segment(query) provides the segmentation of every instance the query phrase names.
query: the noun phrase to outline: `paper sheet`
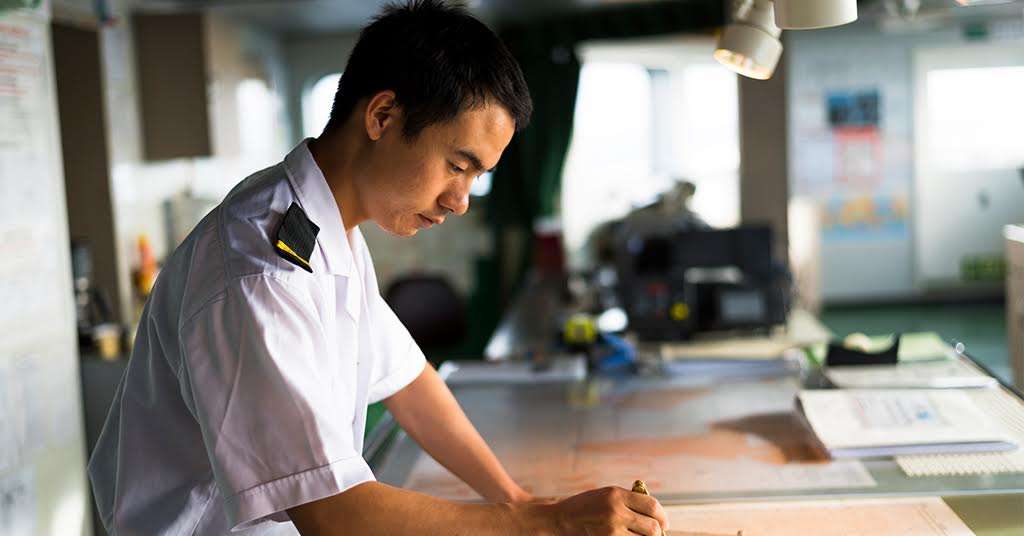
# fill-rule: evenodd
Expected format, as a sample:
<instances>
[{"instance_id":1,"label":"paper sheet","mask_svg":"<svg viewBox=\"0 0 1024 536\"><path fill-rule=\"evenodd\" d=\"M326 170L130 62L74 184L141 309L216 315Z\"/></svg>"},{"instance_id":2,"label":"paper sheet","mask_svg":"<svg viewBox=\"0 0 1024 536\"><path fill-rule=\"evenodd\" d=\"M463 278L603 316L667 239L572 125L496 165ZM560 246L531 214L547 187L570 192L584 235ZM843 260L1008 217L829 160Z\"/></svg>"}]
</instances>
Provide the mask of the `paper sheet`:
<instances>
[{"instance_id":1,"label":"paper sheet","mask_svg":"<svg viewBox=\"0 0 1024 536\"><path fill-rule=\"evenodd\" d=\"M904 473L911 477L1001 474L1024 473L1024 448L1009 452L1000 453L900 456L895 458ZM972 391L969 395L982 412L989 415L1008 431L1018 445L1024 445L1024 403L1002 388Z\"/></svg>"},{"instance_id":2,"label":"paper sheet","mask_svg":"<svg viewBox=\"0 0 1024 536\"><path fill-rule=\"evenodd\" d=\"M923 332L921 333L907 333L902 335L898 357L900 361L917 361L941 358L950 358L955 356L953 349L935 332Z\"/></svg>"},{"instance_id":3,"label":"paper sheet","mask_svg":"<svg viewBox=\"0 0 1024 536\"><path fill-rule=\"evenodd\" d=\"M860 365L824 368L824 375L839 388L968 388L991 387L998 385L998 381L980 370L960 360L932 362L911 362L892 365Z\"/></svg>"},{"instance_id":4,"label":"paper sheet","mask_svg":"<svg viewBox=\"0 0 1024 536\"><path fill-rule=\"evenodd\" d=\"M827 536L971 536L975 533L938 497L900 499L834 500L795 502L745 503L684 506L670 506L666 508L670 526L668 536L734 536L741 532L743 536L789 536L804 535Z\"/></svg>"},{"instance_id":5,"label":"paper sheet","mask_svg":"<svg viewBox=\"0 0 1024 536\"><path fill-rule=\"evenodd\" d=\"M508 361L499 363L475 361L449 361L444 363L440 372L449 385L504 383L534 384L544 382L563 382L582 381L586 376L586 360L581 356L574 357L561 357L554 359L546 368L536 369L532 363L523 361Z\"/></svg>"}]
</instances>

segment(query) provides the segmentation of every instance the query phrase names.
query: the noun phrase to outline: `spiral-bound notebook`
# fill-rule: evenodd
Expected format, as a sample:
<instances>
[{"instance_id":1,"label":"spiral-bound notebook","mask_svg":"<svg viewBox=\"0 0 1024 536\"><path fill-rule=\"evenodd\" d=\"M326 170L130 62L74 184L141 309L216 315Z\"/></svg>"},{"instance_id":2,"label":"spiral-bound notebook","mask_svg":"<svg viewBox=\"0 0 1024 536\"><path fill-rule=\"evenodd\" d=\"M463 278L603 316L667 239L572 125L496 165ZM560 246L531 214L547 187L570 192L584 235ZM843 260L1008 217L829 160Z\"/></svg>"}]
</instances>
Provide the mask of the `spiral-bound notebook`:
<instances>
[{"instance_id":1,"label":"spiral-bound notebook","mask_svg":"<svg viewBox=\"0 0 1024 536\"><path fill-rule=\"evenodd\" d=\"M927 455L896 456L895 460L904 472L910 477L1001 474L1024 473L1024 448L1009 452L997 453ZM1019 399L1002 388L994 389L975 390L969 394L976 406L1005 428L1018 444L1024 445L1024 403Z\"/></svg>"}]
</instances>

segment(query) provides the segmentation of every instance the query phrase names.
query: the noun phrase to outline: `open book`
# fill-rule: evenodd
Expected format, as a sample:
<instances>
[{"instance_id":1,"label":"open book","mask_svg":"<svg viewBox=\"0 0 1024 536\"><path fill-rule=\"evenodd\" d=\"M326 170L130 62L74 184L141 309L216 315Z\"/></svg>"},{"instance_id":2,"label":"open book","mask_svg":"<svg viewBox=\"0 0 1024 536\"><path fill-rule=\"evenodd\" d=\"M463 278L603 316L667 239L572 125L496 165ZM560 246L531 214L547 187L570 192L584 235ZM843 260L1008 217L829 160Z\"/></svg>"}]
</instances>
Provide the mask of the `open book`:
<instances>
[{"instance_id":1,"label":"open book","mask_svg":"<svg viewBox=\"0 0 1024 536\"><path fill-rule=\"evenodd\" d=\"M1017 449L1010 434L978 408L967 394L959 390L895 389L879 389L853 390L804 390L797 395L797 409L826 451L834 458L866 458L913 454L997 452Z\"/></svg>"}]
</instances>

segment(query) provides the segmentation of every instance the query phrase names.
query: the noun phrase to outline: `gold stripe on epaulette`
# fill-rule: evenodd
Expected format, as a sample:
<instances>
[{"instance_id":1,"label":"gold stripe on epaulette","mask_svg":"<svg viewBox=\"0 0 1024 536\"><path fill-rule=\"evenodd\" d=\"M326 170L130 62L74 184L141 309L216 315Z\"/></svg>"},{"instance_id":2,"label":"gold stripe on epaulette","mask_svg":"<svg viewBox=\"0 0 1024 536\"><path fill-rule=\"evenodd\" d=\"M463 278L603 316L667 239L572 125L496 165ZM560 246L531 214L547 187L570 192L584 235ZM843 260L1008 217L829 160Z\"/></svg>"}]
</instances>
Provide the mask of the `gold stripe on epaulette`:
<instances>
[{"instance_id":1,"label":"gold stripe on epaulette","mask_svg":"<svg viewBox=\"0 0 1024 536\"><path fill-rule=\"evenodd\" d=\"M309 262L301 257L286 244L283 241L279 240L276 243L276 247L280 250L288 254L292 257L311 269L311 266Z\"/></svg>"}]
</instances>

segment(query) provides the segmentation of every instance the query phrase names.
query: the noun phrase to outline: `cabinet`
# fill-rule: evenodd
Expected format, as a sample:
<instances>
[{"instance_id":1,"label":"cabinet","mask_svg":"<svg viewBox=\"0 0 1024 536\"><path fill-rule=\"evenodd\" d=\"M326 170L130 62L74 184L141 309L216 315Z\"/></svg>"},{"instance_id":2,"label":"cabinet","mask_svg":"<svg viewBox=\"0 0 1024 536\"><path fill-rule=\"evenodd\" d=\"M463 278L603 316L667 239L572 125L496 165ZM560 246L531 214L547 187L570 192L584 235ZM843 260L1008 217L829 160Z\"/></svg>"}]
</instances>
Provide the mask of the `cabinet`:
<instances>
[{"instance_id":1,"label":"cabinet","mask_svg":"<svg viewBox=\"0 0 1024 536\"><path fill-rule=\"evenodd\" d=\"M205 22L202 13L176 13L172 14L135 14L133 20L144 156L146 160L155 161L177 158L212 156L207 90L208 82L206 55Z\"/></svg>"},{"instance_id":2,"label":"cabinet","mask_svg":"<svg viewBox=\"0 0 1024 536\"><path fill-rule=\"evenodd\" d=\"M1024 387L1024 225L1011 225L1006 227L1004 233L1006 240L1007 271L1006 306L1007 332L1009 356L1014 375L1015 385L1019 388Z\"/></svg>"}]
</instances>

